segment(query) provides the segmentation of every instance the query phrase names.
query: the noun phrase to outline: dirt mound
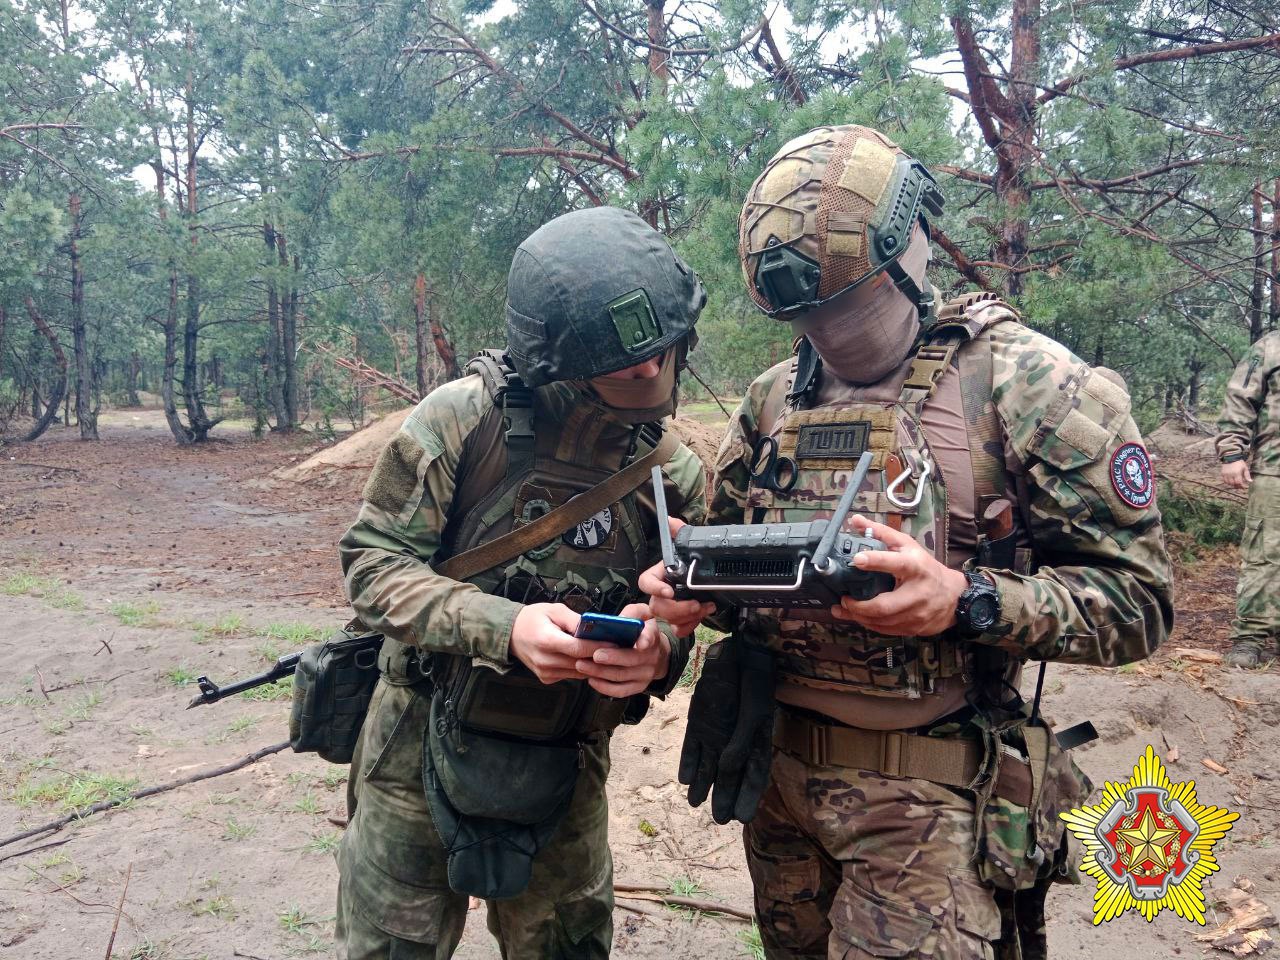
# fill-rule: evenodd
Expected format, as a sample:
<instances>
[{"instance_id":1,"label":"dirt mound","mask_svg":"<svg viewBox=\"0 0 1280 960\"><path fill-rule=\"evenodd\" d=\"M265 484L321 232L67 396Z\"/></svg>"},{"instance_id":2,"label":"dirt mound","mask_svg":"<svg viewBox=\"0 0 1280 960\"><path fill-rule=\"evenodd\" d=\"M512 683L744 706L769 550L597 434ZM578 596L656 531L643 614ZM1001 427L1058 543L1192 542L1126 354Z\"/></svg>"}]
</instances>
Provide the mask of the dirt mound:
<instances>
[{"instance_id":1,"label":"dirt mound","mask_svg":"<svg viewBox=\"0 0 1280 960\"><path fill-rule=\"evenodd\" d=\"M325 448L302 462L279 468L270 474L274 480L305 484L326 489L348 488L357 490L363 485L383 448L388 444L413 408L407 407L387 415L330 447Z\"/></svg>"},{"instance_id":2,"label":"dirt mound","mask_svg":"<svg viewBox=\"0 0 1280 960\"><path fill-rule=\"evenodd\" d=\"M670 425L686 445L690 447L703 463L710 476L724 431L721 427L709 425L688 417L678 415L671 420Z\"/></svg>"},{"instance_id":3,"label":"dirt mound","mask_svg":"<svg viewBox=\"0 0 1280 960\"><path fill-rule=\"evenodd\" d=\"M1154 430L1146 434L1145 438L1148 446L1153 452L1164 455L1177 455L1193 458L1203 457L1215 459L1214 437L1196 432L1188 432L1183 423L1175 420L1165 420Z\"/></svg>"}]
</instances>

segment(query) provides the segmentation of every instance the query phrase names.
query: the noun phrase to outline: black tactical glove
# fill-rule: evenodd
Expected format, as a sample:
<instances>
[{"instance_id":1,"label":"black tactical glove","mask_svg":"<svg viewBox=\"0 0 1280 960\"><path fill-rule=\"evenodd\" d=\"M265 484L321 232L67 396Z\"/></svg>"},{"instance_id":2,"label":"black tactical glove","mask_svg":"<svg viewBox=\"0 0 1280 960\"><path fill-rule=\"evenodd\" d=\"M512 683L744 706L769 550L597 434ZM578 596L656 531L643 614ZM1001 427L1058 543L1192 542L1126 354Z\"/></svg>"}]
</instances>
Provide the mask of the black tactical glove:
<instances>
[{"instance_id":1,"label":"black tactical glove","mask_svg":"<svg viewBox=\"0 0 1280 960\"><path fill-rule=\"evenodd\" d=\"M712 816L721 825L734 818L744 823L751 821L766 787L771 764L774 711L774 681L772 656L768 651L746 645L741 639L733 638L710 646L691 704L678 775L681 783L690 786L688 797L691 806L699 806L713 787Z\"/></svg>"}]
</instances>

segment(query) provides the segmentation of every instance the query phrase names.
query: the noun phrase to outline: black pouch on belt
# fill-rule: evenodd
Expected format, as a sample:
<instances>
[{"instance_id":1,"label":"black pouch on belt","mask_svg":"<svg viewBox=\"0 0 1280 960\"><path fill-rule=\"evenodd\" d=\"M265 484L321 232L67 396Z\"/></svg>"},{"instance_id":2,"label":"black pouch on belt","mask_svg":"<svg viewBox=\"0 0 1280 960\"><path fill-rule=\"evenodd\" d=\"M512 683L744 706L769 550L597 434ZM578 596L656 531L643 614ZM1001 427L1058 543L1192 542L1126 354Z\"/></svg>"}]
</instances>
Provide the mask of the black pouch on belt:
<instances>
[{"instance_id":1,"label":"black pouch on belt","mask_svg":"<svg viewBox=\"0 0 1280 960\"><path fill-rule=\"evenodd\" d=\"M290 741L294 752L315 752L330 763L349 764L379 677L378 652L383 641L381 635L356 632L344 629L325 642L307 647L300 656L294 674L293 697L289 725Z\"/></svg>"},{"instance_id":2,"label":"black pouch on belt","mask_svg":"<svg viewBox=\"0 0 1280 960\"><path fill-rule=\"evenodd\" d=\"M432 697L430 721L424 735L424 789L434 824L446 851L449 886L457 892L486 899L503 899L516 896L527 887L535 855L547 844L565 816L571 802L579 768L581 746L573 741L534 741L478 732L460 721L447 689L438 688Z\"/></svg>"}]
</instances>

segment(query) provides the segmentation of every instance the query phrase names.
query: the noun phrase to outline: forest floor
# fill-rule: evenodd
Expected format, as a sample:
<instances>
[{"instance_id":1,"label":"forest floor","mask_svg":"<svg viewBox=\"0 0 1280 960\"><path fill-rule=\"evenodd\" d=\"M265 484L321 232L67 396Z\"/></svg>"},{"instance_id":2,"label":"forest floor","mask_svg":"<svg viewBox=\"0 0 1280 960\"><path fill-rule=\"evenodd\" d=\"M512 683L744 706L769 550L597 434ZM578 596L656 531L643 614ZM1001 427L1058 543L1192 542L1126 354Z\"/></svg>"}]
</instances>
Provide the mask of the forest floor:
<instances>
[{"instance_id":1,"label":"forest floor","mask_svg":"<svg viewBox=\"0 0 1280 960\"><path fill-rule=\"evenodd\" d=\"M345 621L347 615L334 545L358 505L358 481L323 486L271 477L302 462L320 446L311 438L253 440L247 431L218 429L219 441L186 450L173 445L158 411L116 411L103 416L100 443L77 443L74 430L55 430L34 444L0 449L0 840L89 802L218 767L286 738L287 692L187 711L195 676L205 672L220 681L245 676ZM0 955L37 959L103 958L121 902L113 956L133 960L276 958L331 954L336 845L344 815L345 770L286 750L232 773L144 799L0 851ZM1046 714L1062 726L1090 717L1102 736L1076 755L1095 783L1125 779L1147 743L1163 754L1174 780L1197 779L1200 801L1241 811L1241 819L1215 851L1223 870L1209 882L1211 902L1244 877L1274 911L1280 902L1280 672L1227 673L1217 664L1232 611L1236 556L1222 550L1179 569L1178 630L1172 641L1149 662L1117 670L1050 666L1045 689ZM690 810L674 777L689 691L680 688L638 728L624 728L615 736L610 825L618 880L748 909L751 896L737 829L713 825L706 809ZM1167 914L1150 925L1134 914L1092 927L1092 880L1079 887L1056 887L1048 902L1054 956L1100 960L1218 955L1192 937L1200 929ZM617 957L714 959L751 956L750 925L731 918L671 910L651 901L620 900L615 915ZM459 957L497 957L479 909L473 913ZM362 479L367 466L334 468Z\"/></svg>"}]
</instances>

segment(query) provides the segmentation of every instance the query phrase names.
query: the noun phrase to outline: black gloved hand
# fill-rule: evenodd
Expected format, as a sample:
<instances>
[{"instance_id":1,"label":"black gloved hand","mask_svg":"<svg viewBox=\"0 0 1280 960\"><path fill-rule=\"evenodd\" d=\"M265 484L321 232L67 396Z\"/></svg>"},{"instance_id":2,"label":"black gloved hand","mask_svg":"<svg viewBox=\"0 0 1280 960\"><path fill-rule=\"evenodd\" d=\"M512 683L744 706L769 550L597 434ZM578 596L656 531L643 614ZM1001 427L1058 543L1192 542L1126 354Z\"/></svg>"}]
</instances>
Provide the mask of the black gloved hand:
<instances>
[{"instance_id":1,"label":"black gloved hand","mask_svg":"<svg viewBox=\"0 0 1280 960\"><path fill-rule=\"evenodd\" d=\"M718 641L707 649L700 675L692 695L678 771L679 783L689 786L688 799L691 806L697 807L704 802L715 781L720 755L731 739L737 723L740 680L739 656L741 644L731 639Z\"/></svg>"},{"instance_id":2,"label":"black gloved hand","mask_svg":"<svg viewBox=\"0 0 1280 960\"><path fill-rule=\"evenodd\" d=\"M712 816L717 823L724 824L733 818L745 823L751 820L766 787L771 764L774 705L773 657L767 650L747 646L738 636L714 644L708 649L700 679L693 694L678 772L679 782L689 786L688 798L691 806L699 806L713 789Z\"/></svg>"},{"instance_id":3,"label":"black gloved hand","mask_svg":"<svg viewBox=\"0 0 1280 960\"><path fill-rule=\"evenodd\" d=\"M717 766L712 801L712 817L718 824L727 824L733 818L745 824L752 820L768 783L771 766L775 709L773 656L768 650L739 643L740 680L737 719L732 737L721 753Z\"/></svg>"}]
</instances>

